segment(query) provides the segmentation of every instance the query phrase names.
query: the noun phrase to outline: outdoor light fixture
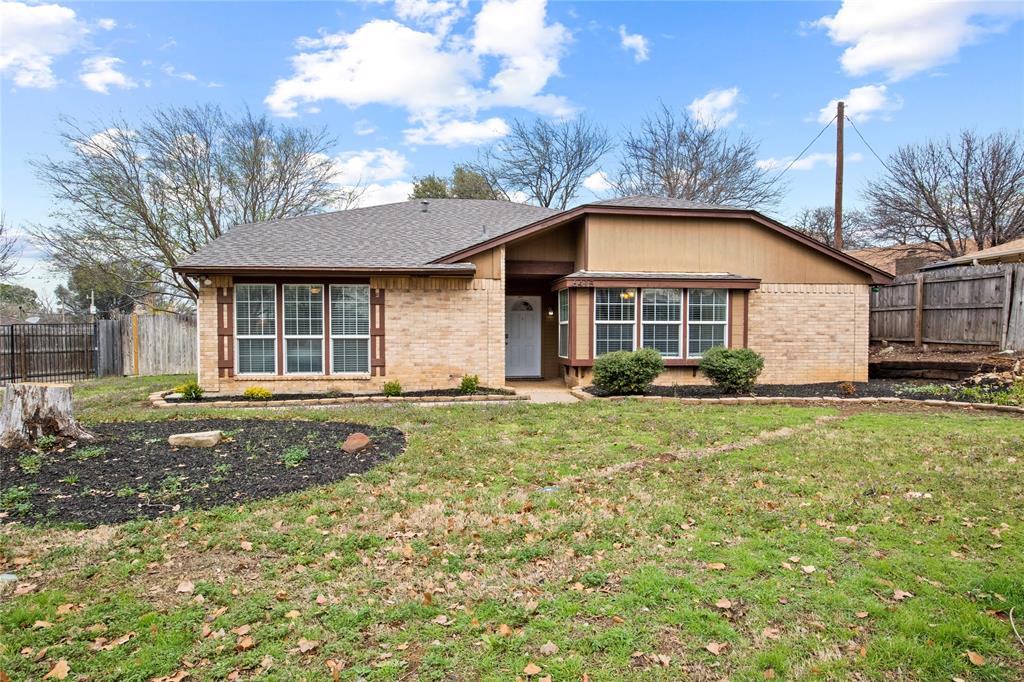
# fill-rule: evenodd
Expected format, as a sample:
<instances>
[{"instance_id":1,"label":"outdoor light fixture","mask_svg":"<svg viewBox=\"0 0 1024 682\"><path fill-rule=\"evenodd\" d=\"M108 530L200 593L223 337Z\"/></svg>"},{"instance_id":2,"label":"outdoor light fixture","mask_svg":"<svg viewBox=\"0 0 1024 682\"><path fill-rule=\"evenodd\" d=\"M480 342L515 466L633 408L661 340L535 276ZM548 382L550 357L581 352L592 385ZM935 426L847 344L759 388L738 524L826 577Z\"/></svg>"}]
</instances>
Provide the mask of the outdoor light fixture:
<instances>
[{"instance_id":1,"label":"outdoor light fixture","mask_svg":"<svg viewBox=\"0 0 1024 682\"><path fill-rule=\"evenodd\" d=\"M547 310L547 316L551 317L554 316L554 309L549 307Z\"/></svg>"},{"instance_id":2,"label":"outdoor light fixture","mask_svg":"<svg viewBox=\"0 0 1024 682\"><path fill-rule=\"evenodd\" d=\"M624 290L619 296L624 300L629 300L635 298L635 292L632 290Z\"/></svg>"},{"instance_id":3,"label":"outdoor light fixture","mask_svg":"<svg viewBox=\"0 0 1024 682\"><path fill-rule=\"evenodd\" d=\"M310 292L312 295L316 295L320 294L321 290L321 286L311 286L310 288Z\"/></svg>"},{"instance_id":4,"label":"outdoor light fixture","mask_svg":"<svg viewBox=\"0 0 1024 682\"><path fill-rule=\"evenodd\" d=\"M209 277L205 277L203 281L203 285L206 286L210 286L212 285L212 281Z\"/></svg>"}]
</instances>

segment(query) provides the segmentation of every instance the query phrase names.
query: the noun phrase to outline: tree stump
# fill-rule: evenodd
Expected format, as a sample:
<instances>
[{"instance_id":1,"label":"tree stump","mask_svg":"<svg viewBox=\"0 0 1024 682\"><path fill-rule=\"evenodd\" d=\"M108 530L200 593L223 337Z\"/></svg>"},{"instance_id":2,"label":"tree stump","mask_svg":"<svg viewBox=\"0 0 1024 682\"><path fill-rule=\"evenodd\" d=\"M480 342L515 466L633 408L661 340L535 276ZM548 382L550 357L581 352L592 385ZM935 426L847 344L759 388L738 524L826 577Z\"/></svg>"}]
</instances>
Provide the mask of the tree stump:
<instances>
[{"instance_id":1,"label":"tree stump","mask_svg":"<svg viewBox=\"0 0 1024 682\"><path fill-rule=\"evenodd\" d=\"M95 437L79 425L73 414L71 384L21 383L7 386L0 411L0 447L11 448L29 448L41 436L47 435L76 440L91 440Z\"/></svg>"}]
</instances>

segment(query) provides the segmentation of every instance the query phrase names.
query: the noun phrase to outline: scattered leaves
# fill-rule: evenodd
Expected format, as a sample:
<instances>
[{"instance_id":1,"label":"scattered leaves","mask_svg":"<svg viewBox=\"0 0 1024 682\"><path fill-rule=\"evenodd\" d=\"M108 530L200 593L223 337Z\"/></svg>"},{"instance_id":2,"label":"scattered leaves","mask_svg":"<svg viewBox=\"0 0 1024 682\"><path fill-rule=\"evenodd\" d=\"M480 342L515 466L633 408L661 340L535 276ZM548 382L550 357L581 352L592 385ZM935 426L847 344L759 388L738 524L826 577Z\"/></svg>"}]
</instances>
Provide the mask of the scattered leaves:
<instances>
[{"instance_id":1,"label":"scattered leaves","mask_svg":"<svg viewBox=\"0 0 1024 682\"><path fill-rule=\"evenodd\" d=\"M985 664L986 660L982 655L970 650L966 651L966 655L969 660L973 665L978 666L982 666Z\"/></svg>"},{"instance_id":2,"label":"scattered leaves","mask_svg":"<svg viewBox=\"0 0 1024 682\"><path fill-rule=\"evenodd\" d=\"M42 679L50 679L63 680L67 678L70 672L70 667L65 659L60 659Z\"/></svg>"}]
</instances>

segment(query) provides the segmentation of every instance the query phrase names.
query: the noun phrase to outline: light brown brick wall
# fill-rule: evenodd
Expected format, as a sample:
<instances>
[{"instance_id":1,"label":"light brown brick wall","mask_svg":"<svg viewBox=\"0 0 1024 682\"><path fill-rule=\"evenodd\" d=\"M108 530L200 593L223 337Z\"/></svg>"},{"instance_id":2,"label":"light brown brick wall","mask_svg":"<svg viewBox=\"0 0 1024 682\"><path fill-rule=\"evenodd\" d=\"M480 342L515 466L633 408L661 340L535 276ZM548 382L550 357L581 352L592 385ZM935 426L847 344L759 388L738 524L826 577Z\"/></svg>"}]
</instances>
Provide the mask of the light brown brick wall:
<instances>
[{"instance_id":1,"label":"light brown brick wall","mask_svg":"<svg viewBox=\"0 0 1024 682\"><path fill-rule=\"evenodd\" d=\"M198 306L200 333L200 382L209 392L238 393L250 386L265 386L275 393L335 390L357 392L377 392L385 381L398 380L405 391L457 386L463 375L477 374L484 386L504 387L504 326L505 320L504 269L501 265L498 279L478 279L407 277L371 278L370 287L385 289L385 345L386 375L382 377L292 376L287 375L223 378L217 378L217 347L216 288L201 288Z\"/></svg>"},{"instance_id":2,"label":"light brown brick wall","mask_svg":"<svg viewBox=\"0 0 1024 682\"><path fill-rule=\"evenodd\" d=\"M842 381L866 381L868 372L869 318L869 285L843 284L762 284L760 288L750 293L748 346L765 357L765 367L759 381L763 383L808 383Z\"/></svg>"}]
</instances>

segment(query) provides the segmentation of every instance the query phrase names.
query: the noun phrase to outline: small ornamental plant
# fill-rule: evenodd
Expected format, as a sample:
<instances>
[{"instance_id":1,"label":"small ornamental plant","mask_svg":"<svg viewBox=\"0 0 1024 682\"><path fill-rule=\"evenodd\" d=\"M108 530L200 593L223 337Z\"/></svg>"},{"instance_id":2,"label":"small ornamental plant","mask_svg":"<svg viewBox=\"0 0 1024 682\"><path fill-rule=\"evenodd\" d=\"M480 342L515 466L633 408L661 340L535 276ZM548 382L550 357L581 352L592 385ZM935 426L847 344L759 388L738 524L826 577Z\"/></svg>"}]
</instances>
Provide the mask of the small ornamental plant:
<instances>
[{"instance_id":1,"label":"small ornamental plant","mask_svg":"<svg viewBox=\"0 0 1024 682\"><path fill-rule=\"evenodd\" d=\"M462 378L459 388L461 394L474 394L478 391L480 383L479 377L476 375L467 375Z\"/></svg>"},{"instance_id":2,"label":"small ornamental plant","mask_svg":"<svg viewBox=\"0 0 1024 682\"><path fill-rule=\"evenodd\" d=\"M402 393L402 388L400 382L396 380L385 382L382 388L382 395L389 397L399 397Z\"/></svg>"},{"instance_id":3,"label":"small ornamental plant","mask_svg":"<svg viewBox=\"0 0 1024 682\"><path fill-rule=\"evenodd\" d=\"M642 394L651 383L664 369L664 362L659 352L653 349L647 348L636 351L617 351L602 355L594 362L593 377L594 385L610 394L621 395Z\"/></svg>"},{"instance_id":4,"label":"small ornamental plant","mask_svg":"<svg viewBox=\"0 0 1024 682\"><path fill-rule=\"evenodd\" d=\"M764 361L762 356L752 350L744 348L736 349L729 349L722 347L713 347L704 353L699 365L700 371L706 376L724 393L732 394L745 392L749 392L753 387L764 366Z\"/></svg>"},{"instance_id":5,"label":"small ornamental plant","mask_svg":"<svg viewBox=\"0 0 1024 682\"><path fill-rule=\"evenodd\" d=\"M272 398L272 392L264 387L257 386L253 386L245 389L243 393L243 397L250 400L268 400Z\"/></svg>"},{"instance_id":6,"label":"small ornamental plant","mask_svg":"<svg viewBox=\"0 0 1024 682\"><path fill-rule=\"evenodd\" d=\"M174 389L176 393L180 394L183 400L188 400L193 401L201 399L204 393L204 390L195 379L190 379L190 380L180 385Z\"/></svg>"}]
</instances>

